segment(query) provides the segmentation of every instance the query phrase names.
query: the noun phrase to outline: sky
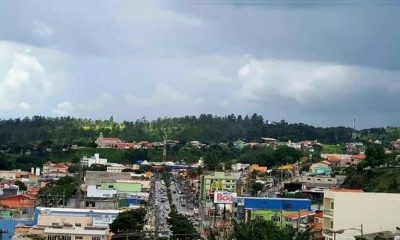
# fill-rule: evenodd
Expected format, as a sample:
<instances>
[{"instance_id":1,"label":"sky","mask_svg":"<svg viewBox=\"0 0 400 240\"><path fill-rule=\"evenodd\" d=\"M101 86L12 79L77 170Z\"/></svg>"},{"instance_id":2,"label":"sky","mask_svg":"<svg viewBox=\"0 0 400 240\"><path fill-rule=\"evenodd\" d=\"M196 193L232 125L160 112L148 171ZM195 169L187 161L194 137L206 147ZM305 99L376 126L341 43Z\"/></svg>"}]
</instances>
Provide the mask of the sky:
<instances>
[{"instance_id":1,"label":"sky","mask_svg":"<svg viewBox=\"0 0 400 240\"><path fill-rule=\"evenodd\" d=\"M38 115L51 116L70 116L95 119L134 120L141 118L151 119L207 113L217 115L257 113L272 121L300 122L320 126L352 126L354 115L357 119L357 128L400 126L400 2L396 0L208 0L196 1L192 0L94 1L89 0L43 1L0 0L0 119Z\"/></svg>"}]
</instances>

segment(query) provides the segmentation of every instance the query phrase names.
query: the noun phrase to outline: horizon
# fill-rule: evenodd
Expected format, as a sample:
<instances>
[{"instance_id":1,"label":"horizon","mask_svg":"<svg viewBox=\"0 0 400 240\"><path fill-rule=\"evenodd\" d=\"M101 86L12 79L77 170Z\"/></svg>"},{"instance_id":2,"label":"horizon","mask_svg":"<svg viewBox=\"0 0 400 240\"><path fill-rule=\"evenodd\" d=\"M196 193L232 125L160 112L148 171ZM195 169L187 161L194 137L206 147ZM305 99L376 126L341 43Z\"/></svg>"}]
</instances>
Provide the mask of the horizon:
<instances>
[{"instance_id":1,"label":"horizon","mask_svg":"<svg viewBox=\"0 0 400 240\"><path fill-rule=\"evenodd\" d=\"M157 0L133 1L120 0L111 2L51 1L28 2L17 0L3 3L0 15L0 119L39 115L44 116L72 116L76 118L106 119L112 116L118 121L133 119L199 115L204 112L220 116L257 112L265 118L322 127L339 126L353 127L354 114L357 119L356 129L376 127L399 126L400 106L398 98L400 90L400 2L395 0L340 1L328 0L323 2L306 0L263 1L227 0L203 1L161 1Z\"/></svg>"}]
</instances>

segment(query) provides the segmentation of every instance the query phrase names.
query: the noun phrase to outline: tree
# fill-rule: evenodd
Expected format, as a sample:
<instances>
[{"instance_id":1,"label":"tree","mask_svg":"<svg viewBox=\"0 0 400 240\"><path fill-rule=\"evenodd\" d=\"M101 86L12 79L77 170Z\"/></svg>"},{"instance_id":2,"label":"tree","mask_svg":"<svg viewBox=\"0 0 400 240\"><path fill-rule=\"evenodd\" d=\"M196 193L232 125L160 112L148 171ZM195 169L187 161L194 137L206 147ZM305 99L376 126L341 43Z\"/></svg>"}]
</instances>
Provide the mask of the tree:
<instances>
[{"instance_id":1,"label":"tree","mask_svg":"<svg viewBox=\"0 0 400 240\"><path fill-rule=\"evenodd\" d=\"M27 188L24 183L18 180L16 181L15 182L15 186L16 184L19 188L19 190L24 191L28 190L27 189Z\"/></svg>"},{"instance_id":2,"label":"tree","mask_svg":"<svg viewBox=\"0 0 400 240\"><path fill-rule=\"evenodd\" d=\"M252 194L253 196L257 196L258 192L263 190L264 186L262 183L256 182L254 183L253 183L251 188L252 190Z\"/></svg>"},{"instance_id":3,"label":"tree","mask_svg":"<svg viewBox=\"0 0 400 240\"><path fill-rule=\"evenodd\" d=\"M200 236L196 231L193 225L188 219L188 218L184 216L181 214L179 214L175 211L171 211L170 215L170 219L169 221L171 225L171 231L173 232L174 236L182 240L192 240L200 238Z\"/></svg>"},{"instance_id":4,"label":"tree","mask_svg":"<svg viewBox=\"0 0 400 240\"><path fill-rule=\"evenodd\" d=\"M143 207L138 209L130 210L119 213L117 217L110 225L110 230L115 234L134 232L138 232L142 231L144 225L144 221L146 213L146 211Z\"/></svg>"},{"instance_id":5,"label":"tree","mask_svg":"<svg viewBox=\"0 0 400 240\"><path fill-rule=\"evenodd\" d=\"M255 240L253 239L262 240L280 240L293 239L295 235L294 229L290 228L285 228L281 229L277 226L271 221L265 221L261 219L256 219L246 223L242 222L238 223L239 222L233 222L235 239L238 240Z\"/></svg>"}]
</instances>

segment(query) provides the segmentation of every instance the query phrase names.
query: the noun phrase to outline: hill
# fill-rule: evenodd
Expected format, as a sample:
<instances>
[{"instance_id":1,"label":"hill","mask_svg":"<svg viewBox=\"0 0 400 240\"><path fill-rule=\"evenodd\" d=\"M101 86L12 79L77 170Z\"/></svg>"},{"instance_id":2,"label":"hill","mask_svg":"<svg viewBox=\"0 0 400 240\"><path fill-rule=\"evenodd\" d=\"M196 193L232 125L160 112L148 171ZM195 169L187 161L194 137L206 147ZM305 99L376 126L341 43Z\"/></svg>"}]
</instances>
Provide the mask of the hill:
<instances>
[{"instance_id":1,"label":"hill","mask_svg":"<svg viewBox=\"0 0 400 240\"><path fill-rule=\"evenodd\" d=\"M381 192L396 193L400 193L400 168L388 168L384 169L375 169L360 171L356 171L348 175L349 176L341 186L345 188L360 188L368 192Z\"/></svg>"},{"instance_id":2,"label":"hill","mask_svg":"<svg viewBox=\"0 0 400 240\"><path fill-rule=\"evenodd\" d=\"M42 145L46 146L53 145L63 146L73 144L84 146L90 146L101 131L106 136L118 137L126 141L138 140L161 141L164 128L167 132L169 138L179 140L184 142L194 140L205 142L230 142L239 139L256 140L262 137L271 137L283 141L317 140L323 143L334 144L347 142L351 141L353 129L345 127L331 127L325 128L312 126L300 123L288 123L284 120L277 122L271 122L256 114L243 116L230 115L222 117L209 114L202 114L198 117L192 116L169 118L161 118L151 121L141 119L134 121L114 122L112 117L108 120L75 119L70 117L54 118L36 116L29 118L0 120L0 145L14 146L35 145ZM386 144L395 139L400 138L400 128L363 129L355 134L362 140L366 140L370 138L383 140Z\"/></svg>"}]
</instances>

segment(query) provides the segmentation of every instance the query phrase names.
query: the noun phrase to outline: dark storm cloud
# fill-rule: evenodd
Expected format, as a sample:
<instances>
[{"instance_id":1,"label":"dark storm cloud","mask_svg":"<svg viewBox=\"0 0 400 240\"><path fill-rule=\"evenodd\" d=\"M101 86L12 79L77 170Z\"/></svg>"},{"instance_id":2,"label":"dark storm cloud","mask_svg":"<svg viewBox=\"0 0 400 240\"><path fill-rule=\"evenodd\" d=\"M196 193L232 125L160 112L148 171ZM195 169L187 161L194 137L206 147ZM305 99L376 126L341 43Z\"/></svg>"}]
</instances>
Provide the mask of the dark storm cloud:
<instances>
[{"instance_id":1,"label":"dark storm cloud","mask_svg":"<svg viewBox=\"0 0 400 240\"><path fill-rule=\"evenodd\" d=\"M381 125L395 125L399 117L400 51L400 7L397 1L310 1L255 1L145 1L10 1L2 4L0 15L0 84L0 110L4 116L19 116L29 114L75 115L83 117L104 118L112 115L117 119L134 119L144 116L151 118L208 112L217 114L257 112L272 120L288 119L293 122L301 121L321 125L351 125L352 115L357 114L363 127ZM23 93L22 81L36 87L27 99ZM36 99L34 93L45 92Z\"/></svg>"}]
</instances>

